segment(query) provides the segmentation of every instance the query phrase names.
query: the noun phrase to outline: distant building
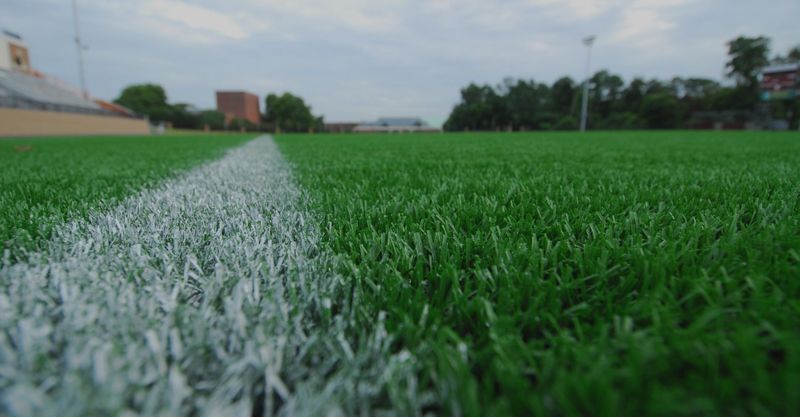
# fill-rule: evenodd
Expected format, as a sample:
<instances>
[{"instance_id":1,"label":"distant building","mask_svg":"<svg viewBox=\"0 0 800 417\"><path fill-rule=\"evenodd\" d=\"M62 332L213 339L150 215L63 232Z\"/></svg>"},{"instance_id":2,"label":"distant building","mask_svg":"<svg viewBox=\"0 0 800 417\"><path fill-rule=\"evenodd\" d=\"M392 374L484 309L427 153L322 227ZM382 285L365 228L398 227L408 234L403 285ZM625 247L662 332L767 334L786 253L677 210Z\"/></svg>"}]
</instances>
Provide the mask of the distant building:
<instances>
[{"instance_id":1,"label":"distant building","mask_svg":"<svg viewBox=\"0 0 800 417\"><path fill-rule=\"evenodd\" d=\"M366 133L404 133L427 132L441 132L440 128L432 127L420 118L410 118L389 117L385 118L381 118L374 122L361 123L353 129L353 132Z\"/></svg>"},{"instance_id":2,"label":"distant building","mask_svg":"<svg viewBox=\"0 0 800 417\"><path fill-rule=\"evenodd\" d=\"M332 122L330 123L325 123L324 127L326 132L331 133L349 133L353 132L355 128L359 125L359 123L351 122Z\"/></svg>"},{"instance_id":3,"label":"distant building","mask_svg":"<svg viewBox=\"0 0 800 417\"><path fill-rule=\"evenodd\" d=\"M27 46L18 34L5 30L0 33L0 69L28 72L32 70Z\"/></svg>"},{"instance_id":4,"label":"distant building","mask_svg":"<svg viewBox=\"0 0 800 417\"><path fill-rule=\"evenodd\" d=\"M800 63L790 63L788 64L774 65L762 69L762 79L761 83L762 99L766 101L781 100L789 100L800 97Z\"/></svg>"},{"instance_id":5,"label":"distant building","mask_svg":"<svg viewBox=\"0 0 800 417\"><path fill-rule=\"evenodd\" d=\"M216 91L217 110L226 115L226 123L235 118L247 120L255 124L259 124L261 115L260 110L259 99L257 95L242 91Z\"/></svg>"},{"instance_id":6,"label":"distant building","mask_svg":"<svg viewBox=\"0 0 800 417\"><path fill-rule=\"evenodd\" d=\"M761 98L764 103L759 115L762 116L756 121L759 128L774 130L788 130L791 126L792 120L798 116L792 114L793 103L800 98L800 62L795 62L767 66L761 70ZM775 103L784 102L784 106L775 107ZM778 116L781 107L784 115Z\"/></svg>"}]
</instances>

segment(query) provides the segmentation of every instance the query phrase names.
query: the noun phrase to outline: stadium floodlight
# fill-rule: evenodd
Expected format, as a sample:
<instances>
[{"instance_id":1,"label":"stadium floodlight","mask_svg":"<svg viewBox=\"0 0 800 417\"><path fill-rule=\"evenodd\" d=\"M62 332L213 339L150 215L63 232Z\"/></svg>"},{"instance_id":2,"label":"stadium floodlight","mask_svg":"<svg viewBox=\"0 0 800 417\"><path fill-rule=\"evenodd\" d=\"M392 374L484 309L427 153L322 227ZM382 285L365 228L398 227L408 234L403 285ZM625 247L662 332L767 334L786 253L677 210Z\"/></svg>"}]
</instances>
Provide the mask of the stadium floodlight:
<instances>
[{"instance_id":1,"label":"stadium floodlight","mask_svg":"<svg viewBox=\"0 0 800 417\"><path fill-rule=\"evenodd\" d=\"M588 113L588 102L589 86L591 74L590 75L591 67L591 52L596 36L592 35L583 39L583 43L587 48L587 55L586 74L583 87L582 110L580 128L581 132L585 132L587 127Z\"/></svg>"},{"instance_id":2,"label":"stadium floodlight","mask_svg":"<svg viewBox=\"0 0 800 417\"><path fill-rule=\"evenodd\" d=\"M72 0L72 8L74 24L75 36L74 40L76 45L79 71L80 86L84 99L88 99L88 92L86 86L83 56L82 57L83 50L87 49L86 45L82 43L80 36L77 4L77 0Z\"/></svg>"}]
</instances>

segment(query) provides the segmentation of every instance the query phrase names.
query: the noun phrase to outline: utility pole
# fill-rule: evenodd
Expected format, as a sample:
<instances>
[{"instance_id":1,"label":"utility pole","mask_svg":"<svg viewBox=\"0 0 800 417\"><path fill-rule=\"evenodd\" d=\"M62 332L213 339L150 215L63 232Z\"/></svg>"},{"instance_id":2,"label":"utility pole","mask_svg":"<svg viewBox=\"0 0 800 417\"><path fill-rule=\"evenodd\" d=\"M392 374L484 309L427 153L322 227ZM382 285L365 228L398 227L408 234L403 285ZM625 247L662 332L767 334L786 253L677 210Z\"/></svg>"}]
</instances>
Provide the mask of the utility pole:
<instances>
[{"instance_id":1,"label":"utility pole","mask_svg":"<svg viewBox=\"0 0 800 417\"><path fill-rule=\"evenodd\" d=\"M587 48L587 55L586 74L583 88L582 107L580 130L581 132L585 132L587 128L588 114L588 102L589 86L591 74L591 52L593 44L597 36L590 36L583 39L583 43Z\"/></svg>"},{"instance_id":2,"label":"utility pole","mask_svg":"<svg viewBox=\"0 0 800 417\"><path fill-rule=\"evenodd\" d=\"M76 45L79 71L80 85L81 91L84 99L88 99L88 91L86 87L84 64L82 54L85 47L80 38L79 23L77 4L77 0L72 0L72 8L74 24L75 36L74 40Z\"/></svg>"}]
</instances>

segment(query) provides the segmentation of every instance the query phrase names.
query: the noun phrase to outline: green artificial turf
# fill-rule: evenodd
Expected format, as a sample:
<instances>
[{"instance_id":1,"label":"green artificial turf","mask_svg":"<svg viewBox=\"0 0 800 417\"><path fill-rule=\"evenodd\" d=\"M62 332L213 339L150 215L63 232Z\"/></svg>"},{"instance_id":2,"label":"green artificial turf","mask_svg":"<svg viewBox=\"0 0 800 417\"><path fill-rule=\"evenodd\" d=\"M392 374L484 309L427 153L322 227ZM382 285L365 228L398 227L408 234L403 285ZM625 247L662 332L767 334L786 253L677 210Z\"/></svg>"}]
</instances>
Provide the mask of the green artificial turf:
<instances>
[{"instance_id":1,"label":"green artificial turf","mask_svg":"<svg viewBox=\"0 0 800 417\"><path fill-rule=\"evenodd\" d=\"M85 215L88 210L103 204L112 204L144 187L151 186L167 176L206 160L221 156L225 149L250 139L254 135L218 135L166 136L37 138L0 139L0 247L11 250L13 257L22 251L37 248L41 242L49 236L54 226L67 220Z\"/></svg>"},{"instance_id":2,"label":"green artificial turf","mask_svg":"<svg viewBox=\"0 0 800 417\"><path fill-rule=\"evenodd\" d=\"M417 387L396 387L433 393L423 410L437 414L494 415L705 415L797 415L800 403L800 133L628 132L578 135L574 133L280 136L277 142L312 197L324 229L326 244L341 257L340 272L352 278L363 327L369 329L379 311L387 312L386 330L396 337L394 350L408 349L419 362Z\"/></svg>"}]
</instances>

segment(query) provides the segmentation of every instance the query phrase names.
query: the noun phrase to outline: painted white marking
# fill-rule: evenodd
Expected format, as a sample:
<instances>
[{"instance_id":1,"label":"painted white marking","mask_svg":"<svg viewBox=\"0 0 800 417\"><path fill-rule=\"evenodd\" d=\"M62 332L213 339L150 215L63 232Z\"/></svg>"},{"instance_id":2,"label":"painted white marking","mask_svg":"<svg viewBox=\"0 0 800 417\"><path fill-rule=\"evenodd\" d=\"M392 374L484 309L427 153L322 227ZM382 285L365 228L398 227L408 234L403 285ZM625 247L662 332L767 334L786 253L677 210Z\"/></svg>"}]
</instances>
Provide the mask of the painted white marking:
<instances>
[{"instance_id":1,"label":"painted white marking","mask_svg":"<svg viewBox=\"0 0 800 417\"><path fill-rule=\"evenodd\" d=\"M350 300L351 286L333 271L333 257L320 248L320 232L305 209L306 201L272 139L265 135L166 184L128 199L111 211L92 213L87 220L68 223L57 229L46 253L32 254L27 262L0 268L0 410L12 415L63 416L104 415L168 415L249 416L254 408L268 415L353 415L402 404L406 412L418 406L413 359L405 352L389 355L389 339L379 319L369 333L355 328ZM404 393L386 387L393 384L404 387ZM392 404L384 403L387 390Z\"/></svg>"}]
</instances>

